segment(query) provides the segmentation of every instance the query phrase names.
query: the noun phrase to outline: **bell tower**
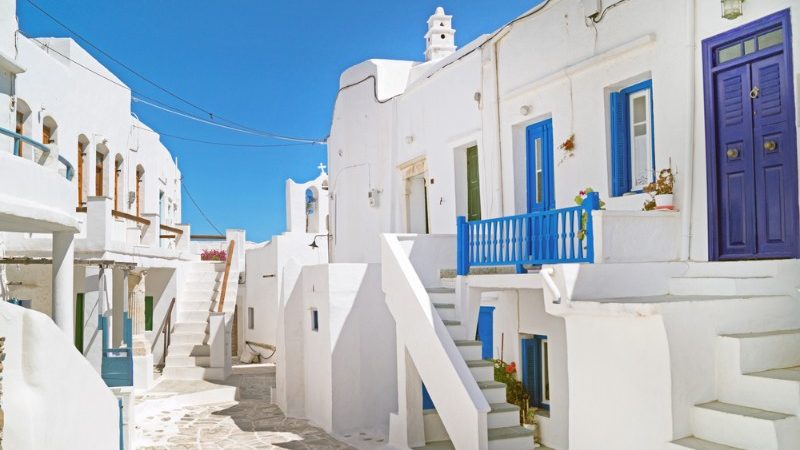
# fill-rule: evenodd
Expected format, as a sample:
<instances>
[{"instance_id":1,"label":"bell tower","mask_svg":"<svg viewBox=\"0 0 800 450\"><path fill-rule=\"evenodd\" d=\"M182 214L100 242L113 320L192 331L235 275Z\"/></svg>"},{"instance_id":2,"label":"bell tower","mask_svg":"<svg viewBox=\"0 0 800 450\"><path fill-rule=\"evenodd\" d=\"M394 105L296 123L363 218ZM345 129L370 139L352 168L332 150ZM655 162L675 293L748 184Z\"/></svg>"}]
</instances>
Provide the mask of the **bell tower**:
<instances>
[{"instance_id":1,"label":"bell tower","mask_svg":"<svg viewBox=\"0 0 800 450\"><path fill-rule=\"evenodd\" d=\"M442 7L437 7L436 11L428 20L428 31L425 36L426 42L426 49L425 53L426 61L438 60L447 56L455 52L456 48L454 40L455 31L452 27L452 16L446 15Z\"/></svg>"}]
</instances>

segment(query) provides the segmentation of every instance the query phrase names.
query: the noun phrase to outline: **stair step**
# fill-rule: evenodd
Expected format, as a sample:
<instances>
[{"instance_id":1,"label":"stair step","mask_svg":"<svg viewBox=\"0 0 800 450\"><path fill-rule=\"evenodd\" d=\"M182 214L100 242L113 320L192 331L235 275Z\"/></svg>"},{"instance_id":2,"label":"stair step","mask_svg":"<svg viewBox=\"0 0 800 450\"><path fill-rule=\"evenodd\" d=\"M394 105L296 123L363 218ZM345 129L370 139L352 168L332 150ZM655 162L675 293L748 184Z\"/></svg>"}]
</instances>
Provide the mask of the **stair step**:
<instances>
[{"instance_id":1,"label":"stair step","mask_svg":"<svg viewBox=\"0 0 800 450\"><path fill-rule=\"evenodd\" d=\"M800 382L800 366L799 366L785 368L773 369L760 372L750 373L746 374L749 376L760 377L778 380L796 382Z\"/></svg>"},{"instance_id":2,"label":"stair step","mask_svg":"<svg viewBox=\"0 0 800 450\"><path fill-rule=\"evenodd\" d=\"M748 296L753 295L777 295L788 294L786 288L777 282L775 278L769 276L743 277L718 276L714 277L677 277L669 280L669 294L674 295L698 295L702 296L707 295L715 296L738 295Z\"/></svg>"},{"instance_id":3,"label":"stair step","mask_svg":"<svg viewBox=\"0 0 800 450\"><path fill-rule=\"evenodd\" d=\"M197 345L199 344L182 344L170 343L168 350L168 355L185 356L210 356L210 346L207 344Z\"/></svg>"},{"instance_id":4,"label":"stair step","mask_svg":"<svg viewBox=\"0 0 800 450\"><path fill-rule=\"evenodd\" d=\"M455 290L454 288L444 287L429 287L425 290L430 294L455 294Z\"/></svg>"},{"instance_id":5,"label":"stair step","mask_svg":"<svg viewBox=\"0 0 800 450\"><path fill-rule=\"evenodd\" d=\"M710 441L738 448L766 450L779 450L779 434L795 426L796 417L786 414L717 401L697 405L693 409L692 425L694 436Z\"/></svg>"},{"instance_id":6,"label":"stair step","mask_svg":"<svg viewBox=\"0 0 800 450\"><path fill-rule=\"evenodd\" d=\"M721 339L735 339L739 341L740 369L741 373L761 372L778 368L800 366L800 330L796 329L763 332L730 334L722 335Z\"/></svg>"},{"instance_id":7,"label":"stair step","mask_svg":"<svg viewBox=\"0 0 800 450\"><path fill-rule=\"evenodd\" d=\"M207 321L210 315L210 310L205 310L203 311L180 311L178 314L178 322L198 322Z\"/></svg>"},{"instance_id":8,"label":"stair step","mask_svg":"<svg viewBox=\"0 0 800 450\"><path fill-rule=\"evenodd\" d=\"M462 357L466 360L477 360L482 359L482 344L480 341L472 340L456 340L455 343Z\"/></svg>"},{"instance_id":9,"label":"stair step","mask_svg":"<svg viewBox=\"0 0 800 450\"><path fill-rule=\"evenodd\" d=\"M701 439L693 436L683 438L670 442L676 447L697 450L744 450L739 448L729 446Z\"/></svg>"},{"instance_id":10,"label":"stair step","mask_svg":"<svg viewBox=\"0 0 800 450\"><path fill-rule=\"evenodd\" d=\"M490 381L494 380L494 362L487 360L469 360L471 361L466 361L466 363L471 372L473 376L477 382Z\"/></svg>"},{"instance_id":11,"label":"stair step","mask_svg":"<svg viewBox=\"0 0 800 450\"><path fill-rule=\"evenodd\" d=\"M454 304L450 303L433 303L433 305L442 320L457 320L458 318L457 312Z\"/></svg>"},{"instance_id":12,"label":"stair step","mask_svg":"<svg viewBox=\"0 0 800 450\"><path fill-rule=\"evenodd\" d=\"M208 326L208 322L177 322L173 327L172 333L206 333Z\"/></svg>"},{"instance_id":13,"label":"stair step","mask_svg":"<svg viewBox=\"0 0 800 450\"><path fill-rule=\"evenodd\" d=\"M509 450L528 449L532 450L534 447L534 433L533 431L518 425L500 428L491 428L488 430L489 450Z\"/></svg>"},{"instance_id":14,"label":"stair step","mask_svg":"<svg viewBox=\"0 0 800 450\"><path fill-rule=\"evenodd\" d=\"M490 411L487 418L488 429L501 428L516 426L520 425L520 408L516 405L515 405L504 402L490 404Z\"/></svg>"},{"instance_id":15,"label":"stair step","mask_svg":"<svg viewBox=\"0 0 800 450\"><path fill-rule=\"evenodd\" d=\"M757 419L771 421L782 420L793 416L790 415L769 411L738 405L716 401L698 405L697 407L714 411Z\"/></svg>"},{"instance_id":16,"label":"stair step","mask_svg":"<svg viewBox=\"0 0 800 450\"><path fill-rule=\"evenodd\" d=\"M165 363L165 367L209 367L210 363L210 356L180 356L168 354Z\"/></svg>"},{"instance_id":17,"label":"stair step","mask_svg":"<svg viewBox=\"0 0 800 450\"><path fill-rule=\"evenodd\" d=\"M488 403L501 403L507 401L506 390L506 384L492 380L484 381L478 382L478 385L485 397Z\"/></svg>"},{"instance_id":18,"label":"stair step","mask_svg":"<svg viewBox=\"0 0 800 450\"><path fill-rule=\"evenodd\" d=\"M453 445L451 441L447 440L448 441L439 441L429 442L425 445L420 447L414 447L415 450L455 450L455 446Z\"/></svg>"},{"instance_id":19,"label":"stair step","mask_svg":"<svg viewBox=\"0 0 800 450\"><path fill-rule=\"evenodd\" d=\"M192 332L186 333L182 332L178 333L172 333L170 343L179 344L193 344L200 345L204 344L207 337L206 333L204 332Z\"/></svg>"}]
</instances>

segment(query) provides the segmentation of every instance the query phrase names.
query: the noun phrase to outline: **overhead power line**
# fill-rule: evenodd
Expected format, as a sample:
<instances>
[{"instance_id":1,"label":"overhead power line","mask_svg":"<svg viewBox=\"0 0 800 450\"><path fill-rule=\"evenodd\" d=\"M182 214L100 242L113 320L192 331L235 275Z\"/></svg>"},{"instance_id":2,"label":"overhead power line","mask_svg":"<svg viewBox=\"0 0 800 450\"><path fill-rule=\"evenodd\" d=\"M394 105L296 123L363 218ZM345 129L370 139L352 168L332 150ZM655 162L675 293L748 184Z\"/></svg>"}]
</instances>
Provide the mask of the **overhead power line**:
<instances>
[{"instance_id":1,"label":"overhead power line","mask_svg":"<svg viewBox=\"0 0 800 450\"><path fill-rule=\"evenodd\" d=\"M127 86L121 84L73 60L36 39L32 38L49 49L95 74L121 87L128 89L139 97L139 101L152 107L193 120L233 131L256 135L287 141L320 144L325 140L295 137L247 126L218 115L190 101L153 81L93 43L31 0L25 1L74 36L134 75L163 92L184 103L206 114L208 119L203 118L178 108L169 106L152 98L137 92ZM212 120L218 119L231 124L226 125ZM149 102L141 101L142 98L149 100Z\"/></svg>"},{"instance_id":2,"label":"overhead power line","mask_svg":"<svg viewBox=\"0 0 800 450\"><path fill-rule=\"evenodd\" d=\"M204 144L219 146L235 147L256 148L294 147L300 146L317 145L313 143L292 143L270 144L256 144L236 143L211 141L187 137L166 133L135 125L133 125L133 128L149 132L162 137L167 137L180 140Z\"/></svg>"},{"instance_id":3,"label":"overhead power line","mask_svg":"<svg viewBox=\"0 0 800 450\"><path fill-rule=\"evenodd\" d=\"M207 214L203 210L195 200L191 194L182 176L180 181L183 188L190 200L194 205L203 217L208 223L217 233L221 235L225 234L212 222Z\"/></svg>"}]
</instances>

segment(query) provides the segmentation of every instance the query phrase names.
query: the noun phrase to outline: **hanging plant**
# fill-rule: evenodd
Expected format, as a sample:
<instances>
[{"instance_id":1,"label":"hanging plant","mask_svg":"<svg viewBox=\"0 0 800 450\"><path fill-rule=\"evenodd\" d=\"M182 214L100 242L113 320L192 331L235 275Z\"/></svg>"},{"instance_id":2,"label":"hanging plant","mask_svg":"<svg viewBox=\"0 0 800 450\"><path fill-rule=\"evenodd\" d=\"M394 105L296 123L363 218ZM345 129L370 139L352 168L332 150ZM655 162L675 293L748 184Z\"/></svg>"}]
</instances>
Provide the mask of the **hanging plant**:
<instances>
[{"instance_id":1,"label":"hanging plant","mask_svg":"<svg viewBox=\"0 0 800 450\"><path fill-rule=\"evenodd\" d=\"M559 161L559 165L563 163L567 158L574 156L575 142L575 135L571 134L564 142L560 144L558 148L562 150L563 154L561 160Z\"/></svg>"},{"instance_id":2,"label":"hanging plant","mask_svg":"<svg viewBox=\"0 0 800 450\"><path fill-rule=\"evenodd\" d=\"M586 231L588 220L588 214L585 210L581 216L581 221L579 230L577 235L579 240L583 240L586 235ZM579 191L578 195L574 199L577 206L582 206L589 193L595 192L592 187L588 187L583 190ZM605 203L601 199L600 204L600 209L603 210L605 209Z\"/></svg>"}]
</instances>

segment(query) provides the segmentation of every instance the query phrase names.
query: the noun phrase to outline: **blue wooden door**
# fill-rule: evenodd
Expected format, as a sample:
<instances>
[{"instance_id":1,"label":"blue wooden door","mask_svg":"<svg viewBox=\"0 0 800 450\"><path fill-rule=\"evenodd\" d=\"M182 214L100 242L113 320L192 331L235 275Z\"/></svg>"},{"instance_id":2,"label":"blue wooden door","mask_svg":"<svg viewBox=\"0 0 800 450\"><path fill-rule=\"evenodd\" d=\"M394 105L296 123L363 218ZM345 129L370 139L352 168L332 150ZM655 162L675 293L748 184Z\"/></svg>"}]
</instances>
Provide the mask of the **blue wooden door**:
<instances>
[{"instance_id":1,"label":"blue wooden door","mask_svg":"<svg viewBox=\"0 0 800 450\"><path fill-rule=\"evenodd\" d=\"M553 163L553 153L552 120L548 119L528 126L526 130L527 180L528 212L541 211L546 211L555 207Z\"/></svg>"},{"instance_id":2,"label":"blue wooden door","mask_svg":"<svg viewBox=\"0 0 800 450\"><path fill-rule=\"evenodd\" d=\"M788 14L779 13L704 42L707 97L706 103L709 162L709 243L711 259L789 258L797 256L798 228L797 152L794 125L794 107L788 26Z\"/></svg>"}]
</instances>

